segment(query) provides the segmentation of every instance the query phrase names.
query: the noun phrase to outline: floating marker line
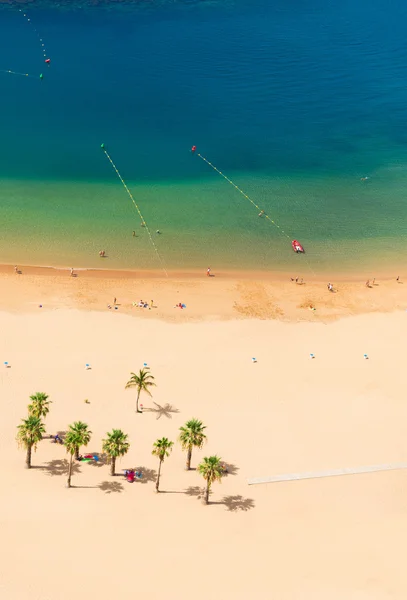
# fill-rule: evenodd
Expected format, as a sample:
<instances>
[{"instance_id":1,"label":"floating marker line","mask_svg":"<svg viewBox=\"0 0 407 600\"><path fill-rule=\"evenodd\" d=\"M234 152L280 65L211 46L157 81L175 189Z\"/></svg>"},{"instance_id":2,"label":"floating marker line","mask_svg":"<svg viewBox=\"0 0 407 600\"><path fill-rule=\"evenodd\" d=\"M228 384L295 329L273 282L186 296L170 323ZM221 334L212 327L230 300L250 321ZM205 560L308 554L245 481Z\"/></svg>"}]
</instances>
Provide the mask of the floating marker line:
<instances>
[{"instance_id":1,"label":"floating marker line","mask_svg":"<svg viewBox=\"0 0 407 600\"><path fill-rule=\"evenodd\" d=\"M19 12L23 15L26 20L30 25L39 39L41 46L41 50L43 54L45 61L48 61L49 59L47 55L47 54L44 42L42 38L38 32L36 28L29 17L28 17L27 13L25 13L23 9L19 8Z\"/></svg>"},{"instance_id":2,"label":"floating marker line","mask_svg":"<svg viewBox=\"0 0 407 600\"><path fill-rule=\"evenodd\" d=\"M258 210L263 213L263 216L267 219L286 237L291 240L287 233L283 230L281 226L268 216L266 212L258 206L254 200L253 200L241 189L230 179L206 158L198 152L197 156L203 160L207 164L216 172L220 175L230 184Z\"/></svg>"},{"instance_id":3,"label":"floating marker line","mask_svg":"<svg viewBox=\"0 0 407 600\"><path fill-rule=\"evenodd\" d=\"M280 225L269 216L264 210L260 208L255 201L251 198L229 178L205 157L198 152L195 154L216 172L220 175L242 195L258 210L262 213L262 216L273 224L287 239L291 241L292 239L283 229ZM312 274L316 277L316 273L310 264L306 256L303 256L304 259L308 267Z\"/></svg>"},{"instance_id":4,"label":"floating marker line","mask_svg":"<svg viewBox=\"0 0 407 600\"><path fill-rule=\"evenodd\" d=\"M162 258L154 241L148 226L141 212L139 207L134 198L132 194L117 168L111 157L102 143L101 147L104 153L111 164L113 168L125 189L137 211L141 221L142 225L147 231L149 238L154 249L158 259L165 274L168 278L168 273L165 267L164 262Z\"/></svg>"},{"instance_id":5,"label":"floating marker line","mask_svg":"<svg viewBox=\"0 0 407 600\"><path fill-rule=\"evenodd\" d=\"M26 77L33 78L37 79L38 77L42 78L40 76L36 77L27 73L22 73L11 70L0 69L0 72L5 73L11 74L13 75L22 76Z\"/></svg>"}]
</instances>

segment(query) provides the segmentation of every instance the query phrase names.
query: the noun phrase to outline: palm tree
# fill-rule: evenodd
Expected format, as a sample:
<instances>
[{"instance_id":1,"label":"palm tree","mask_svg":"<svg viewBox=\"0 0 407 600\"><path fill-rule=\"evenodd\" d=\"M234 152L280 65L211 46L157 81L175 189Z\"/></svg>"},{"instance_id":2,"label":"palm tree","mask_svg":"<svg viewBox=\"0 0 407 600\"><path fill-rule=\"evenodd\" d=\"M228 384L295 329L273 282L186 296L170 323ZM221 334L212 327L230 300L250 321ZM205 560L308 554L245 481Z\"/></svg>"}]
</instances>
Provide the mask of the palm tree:
<instances>
[{"instance_id":1,"label":"palm tree","mask_svg":"<svg viewBox=\"0 0 407 600\"><path fill-rule=\"evenodd\" d=\"M157 439L153 446L152 454L159 458L159 467L157 479L156 484L156 492L159 493L159 486L161 470L162 463L163 463L165 458L168 457L172 449L173 442L168 440L167 438L163 437L162 439Z\"/></svg>"},{"instance_id":2,"label":"palm tree","mask_svg":"<svg viewBox=\"0 0 407 600\"><path fill-rule=\"evenodd\" d=\"M187 450L186 470L190 470L191 466L192 449L195 447L201 449L207 438L203 431L207 426L203 426L202 422L194 418L185 423L185 424L180 430L179 440L182 446L183 450Z\"/></svg>"},{"instance_id":3,"label":"palm tree","mask_svg":"<svg viewBox=\"0 0 407 600\"><path fill-rule=\"evenodd\" d=\"M111 475L114 476L115 474L115 466L117 458L123 456L128 452L130 445L127 440L128 436L118 429L113 429L111 433L107 433L107 439L102 440L103 444L102 447L104 452L108 455L111 466Z\"/></svg>"},{"instance_id":4,"label":"palm tree","mask_svg":"<svg viewBox=\"0 0 407 600\"><path fill-rule=\"evenodd\" d=\"M152 395L149 388L156 385L154 382L154 377L150 373L148 367L140 370L138 375L132 372L130 378L125 387L125 389L136 387L137 391L137 398L136 409L139 413L139 398L142 391L146 392L150 396Z\"/></svg>"},{"instance_id":5,"label":"palm tree","mask_svg":"<svg viewBox=\"0 0 407 600\"><path fill-rule=\"evenodd\" d=\"M77 433L73 430L69 430L66 435L64 440L64 444L66 448L66 451L70 454L70 458L68 476L66 487L70 488L71 486L72 467L73 463L73 457L76 453L76 449L80 441Z\"/></svg>"},{"instance_id":6,"label":"palm tree","mask_svg":"<svg viewBox=\"0 0 407 600\"><path fill-rule=\"evenodd\" d=\"M49 411L49 406L52 401L48 400L49 396L46 393L39 392L30 396L31 404L28 405L28 409L29 415L39 418L45 418Z\"/></svg>"},{"instance_id":7,"label":"palm tree","mask_svg":"<svg viewBox=\"0 0 407 600\"><path fill-rule=\"evenodd\" d=\"M22 419L22 423L18 427L17 439L18 445L27 449L26 460L26 468L31 468L31 460L32 448L36 449L38 442L41 441L43 433L45 432L45 428L40 418L30 415L29 415L27 419Z\"/></svg>"},{"instance_id":8,"label":"palm tree","mask_svg":"<svg viewBox=\"0 0 407 600\"><path fill-rule=\"evenodd\" d=\"M73 459L74 455L78 459L80 446L86 446L89 442L91 437L91 433L88 429L88 425L82 422L74 422L72 426L71 424L65 437L64 444L68 453L70 454L70 458L68 475L67 486L69 489L71 486L71 482Z\"/></svg>"},{"instance_id":9,"label":"palm tree","mask_svg":"<svg viewBox=\"0 0 407 600\"><path fill-rule=\"evenodd\" d=\"M91 438L92 432L88 429L88 425L84 422L78 421L69 426L69 430L77 434L78 442L75 449L75 458L78 459L79 457L79 452L80 446L87 446Z\"/></svg>"},{"instance_id":10,"label":"palm tree","mask_svg":"<svg viewBox=\"0 0 407 600\"><path fill-rule=\"evenodd\" d=\"M207 483L204 499L205 503L209 505L209 495L211 486L213 482L217 481L221 482L222 474L222 468L221 461L220 457L216 456L205 457L202 462L198 465L197 469L199 473L203 476Z\"/></svg>"}]
</instances>

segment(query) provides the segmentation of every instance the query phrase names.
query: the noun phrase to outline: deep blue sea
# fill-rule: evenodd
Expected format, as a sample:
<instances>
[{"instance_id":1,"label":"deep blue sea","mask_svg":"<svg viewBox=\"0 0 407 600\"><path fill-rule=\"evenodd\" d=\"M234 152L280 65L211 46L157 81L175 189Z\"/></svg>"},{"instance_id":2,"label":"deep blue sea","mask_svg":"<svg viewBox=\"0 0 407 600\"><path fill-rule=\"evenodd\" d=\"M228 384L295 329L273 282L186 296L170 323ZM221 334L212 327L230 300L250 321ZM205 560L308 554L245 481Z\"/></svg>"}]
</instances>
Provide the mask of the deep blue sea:
<instances>
[{"instance_id":1,"label":"deep blue sea","mask_svg":"<svg viewBox=\"0 0 407 600\"><path fill-rule=\"evenodd\" d=\"M407 133L407 4L399 0L329 1L246 0L202 2L146 2L137 8L88 8L71 10L27 8L31 23L15 8L0 8L0 69L32 74L32 78L0 72L0 224L3 234L0 243L0 262L58 264L98 265L97 249L107 246L113 267L158 266L143 231L135 242L130 231L139 227L138 215L99 147L103 141L126 181L131 185L150 229L164 232L157 242L169 267L206 265L208 260L230 268L251 267L289 270L297 257L275 227L257 217L257 211L234 189L190 151L192 145L232 179L287 231L287 235L301 240L315 269L364 270L373 258L385 266L400 257L406 235ZM52 66L46 67L37 33L41 36Z\"/></svg>"}]
</instances>

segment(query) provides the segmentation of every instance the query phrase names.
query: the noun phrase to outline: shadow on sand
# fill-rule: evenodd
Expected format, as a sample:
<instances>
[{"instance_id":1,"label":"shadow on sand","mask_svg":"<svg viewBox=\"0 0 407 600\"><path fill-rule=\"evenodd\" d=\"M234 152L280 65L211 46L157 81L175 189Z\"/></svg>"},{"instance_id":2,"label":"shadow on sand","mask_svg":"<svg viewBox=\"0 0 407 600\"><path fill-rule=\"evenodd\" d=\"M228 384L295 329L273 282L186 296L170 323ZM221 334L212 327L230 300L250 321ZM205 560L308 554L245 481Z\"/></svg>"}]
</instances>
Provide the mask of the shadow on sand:
<instances>
[{"instance_id":1,"label":"shadow on sand","mask_svg":"<svg viewBox=\"0 0 407 600\"><path fill-rule=\"evenodd\" d=\"M236 512L241 511L245 512L254 508L255 506L254 500L250 498L244 498L240 495L236 495L232 496L224 496L221 501L215 502L208 501L210 506L221 505L225 506L227 511L232 512ZM198 486L190 486L184 493L189 496L194 497L202 501L204 500L205 489Z\"/></svg>"},{"instance_id":2,"label":"shadow on sand","mask_svg":"<svg viewBox=\"0 0 407 600\"><path fill-rule=\"evenodd\" d=\"M68 475L69 465L69 459L55 459L50 461L44 465L39 466L34 468L37 468L43 470L50 476L59 476ZM72 466L72 475L80 473L80 465L75 461Z\"/></svg>"},{"instance_id":3,"label":"shadow on sand","mask_svg":"<svg viewBox=\"0 0 407 600\"><path fill-rule=\"evenodd\" d=\"M116 493L122 493L124 489L123 485L121 482L115 481L102 481L97 487L102 491L107 494Z\"/></svg>"},{"instance_id":4,"label":"shadow on sand","mask_svg":"<svg viewBox=\"0 0 407 600\"><path fill-rule=\"evenodd\" d=\"M148 407L144 407L143 412L151 412L156 413L156 418L157 420L164 416L171 420L172 417L172 413L179 413L179 410L172 405L167 402L163 407L155 402L153 402L156 408Z\"/></svg>"},{"instance_id":5,"label":"shadow on sand","mask_svg":"<svg viewBox=\"0 0 407 600\"><path fill-rule=\"evenodd\" d=\"M224 477L230 475L236 475L239 469L240 468L235 465L224 461L222 463L225 469L225 471L223 474Z\"/></svg>"},{"instance_id":6,"label":"shadow on sand","mask_svg":"<svg viewBox=\"0 0 407 600\"><path fill-rule=\"evenodd\" d=\"M141 484L145 484L149 482L155 482L156 480L157 473L154 469L150 469L143 466L139 466L135 468L136 473L138 471L142 473L142 478L140 479L135 479L136 482Z\"/></svg>"}]
</instances>

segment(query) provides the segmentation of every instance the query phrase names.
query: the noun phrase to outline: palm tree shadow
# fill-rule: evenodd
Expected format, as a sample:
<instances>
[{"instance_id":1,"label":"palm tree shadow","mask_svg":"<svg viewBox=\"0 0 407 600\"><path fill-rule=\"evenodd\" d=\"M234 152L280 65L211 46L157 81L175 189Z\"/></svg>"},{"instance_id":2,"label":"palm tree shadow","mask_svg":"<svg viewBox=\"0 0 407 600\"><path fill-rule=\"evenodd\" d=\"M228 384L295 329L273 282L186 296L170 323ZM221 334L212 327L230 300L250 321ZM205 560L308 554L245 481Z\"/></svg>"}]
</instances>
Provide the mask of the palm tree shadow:
<instances>
[{"instance_id":1,"label":"palm tree shadow","mask_svg":"<svg viewBox=\"0 0 407 600\"><path fill-rule=\"evenodd\" d=\"M155 482L156 480L157 473L155 470L151 469L141 466L140 466L133 469L137 472L141 472L142 474L142 478L140 479L136 478L135 481L142 484L145 484L149 482Z\"/></svg>"},{"instance_id":2,"label":"palm tree shadow","mask_svg":"<svg viewBox=\"0 0 407 600\"><path fill-rule=\"evenodd\" d=\"M102 482L97 486L99 489L107 494L116 493L122 493L124 489L123 484L117 481L106 481Z\"/></svg>"},{"instance_id":3,"label":"palm tree shadow","mask_svg":"<svg viewBox=\"0 0 407 600\"><path fill-rule=\"evenodd\" d=\"M190 487L186 489L184 493L189 496L194 497L200 500L202 499L204 495L205 489L200 487L201 486L190 486Z\"/></svg>"},{"instance_id":4,"label":"palm tree shadow","mask_svg":"<svg viewBox=\"0 0 407 600\"><path fill-rule=\"evenodd\" d=\"M47 472L48 475L53 476L57 476L68 475L69 465L69 461L66 459L55 459L50 461L43 466L37 467ZM80 473L80 465L75 461L72 466L72 474L76 474Z\"/></svg>"},{"instance_id":5,"label":"palm tree shadow","mask_svg":"<svg viewBox=\"0 0 407 600\"><path fill-rule=\"evenodd\" d=\"M172 414L170 413L179 413L179 410L172 405L168 403L167 403L163 406L160 405L155 402L152 403L157 407L155 408L148 407L143 409L143 412L153 412L157 414L156 418L157 420L161 418L161 416L164 416L170 419L172 418Z\"/></svg>"},{"instance_id":6,"label":"palm tree shadow","mask_svg":"<svg viewBox=\"0 0 407 600\"><path fill-rule=\"evenodd\" d=\"M222 464L224 468L223 476L232 475L236 475L239 469L240 468L235 465L230 463L224 462L222 462Z\"/></svg>"},{"instance_id":7,"label":"palm tree shadow","mask_svg":"<svg viewBox=\"0 0 407 600\"><path fill-rule=\"evenodd\" d=\"M250 498L244 498L240 495L236 495L232 496L225 496L220 503L211 503L214 504L221 504L225 505L228 511L232 512L236 512L240 511L245 512L254 508L255 506L254 500Z\"/></svg>"},{"instance_id":8,"label":"palm tree shadow","mask_svg":"<svg viewBox=\"0 0 407 600\"><path fill-rule=\"evenodd\" d=\"M245 512L254 508L255 506L254 500L250 498L244 498L240 495L236 495L234 496L225 496L221 501L217 502L209 502L209 505L224 505L229 512L236 512L240 511ZM205 489L198 486L190 486L184 493L199 500L204 500Z\"/></svg>"}]
</instances>

